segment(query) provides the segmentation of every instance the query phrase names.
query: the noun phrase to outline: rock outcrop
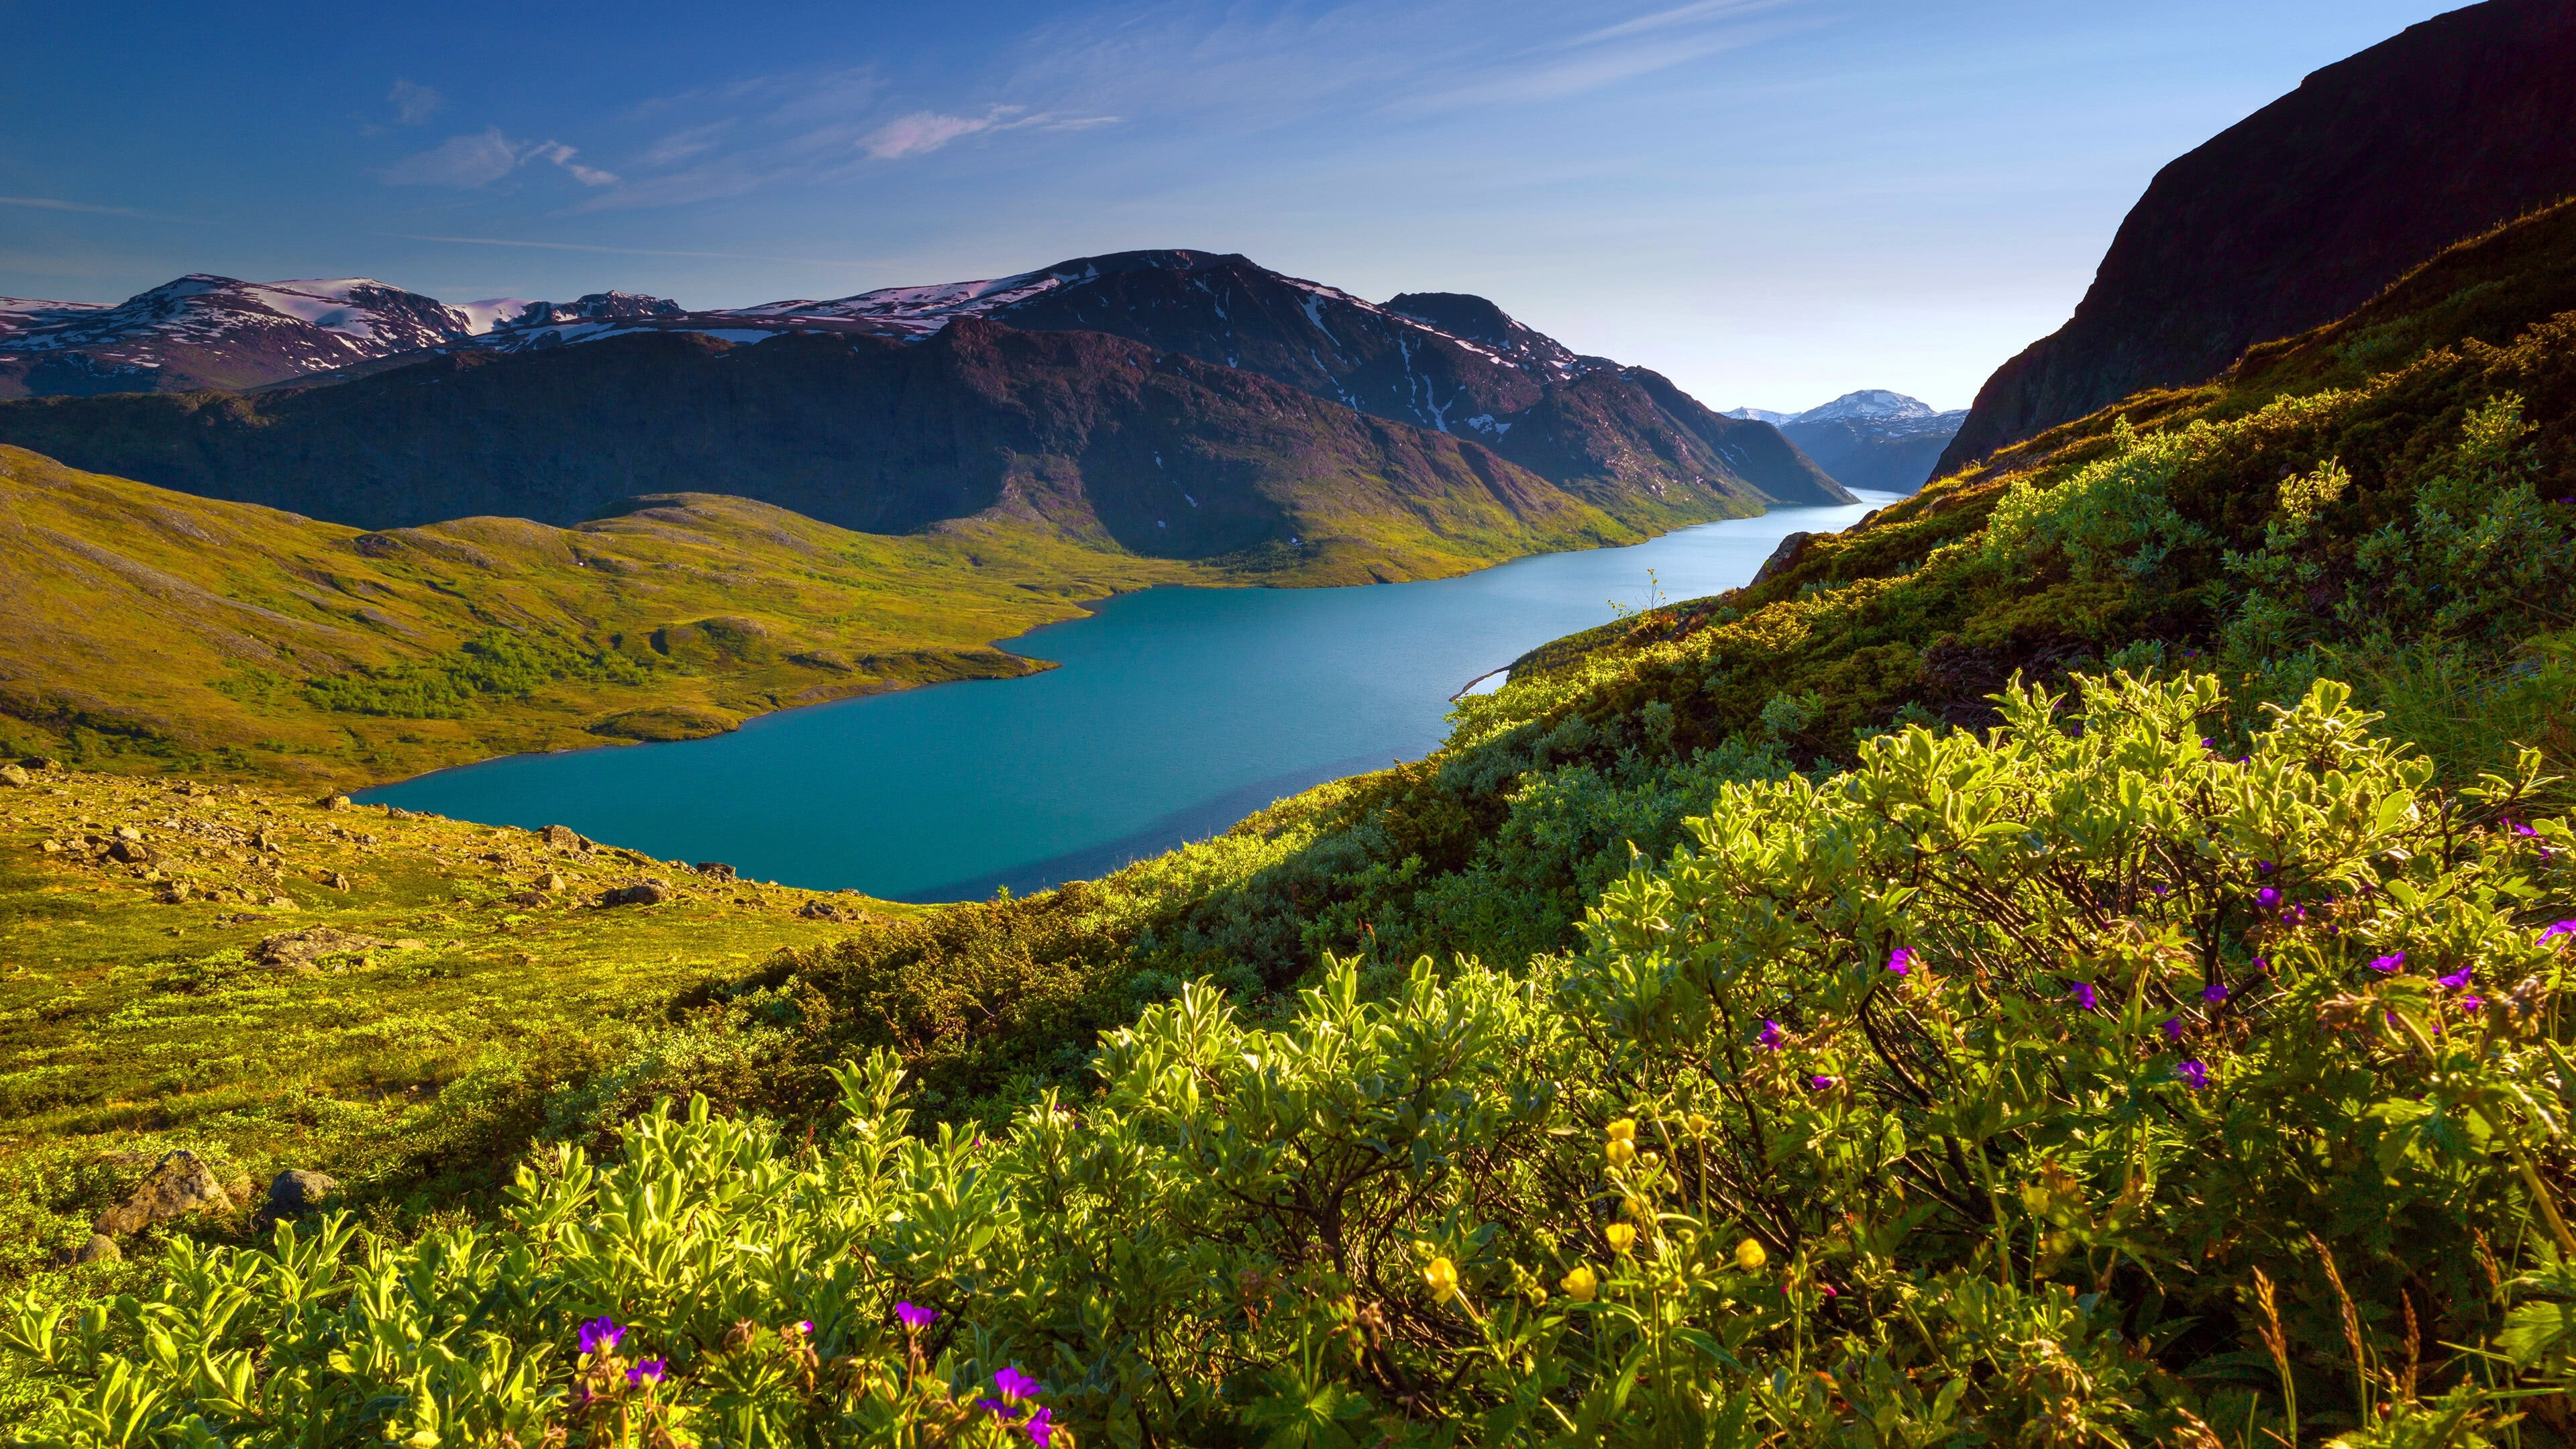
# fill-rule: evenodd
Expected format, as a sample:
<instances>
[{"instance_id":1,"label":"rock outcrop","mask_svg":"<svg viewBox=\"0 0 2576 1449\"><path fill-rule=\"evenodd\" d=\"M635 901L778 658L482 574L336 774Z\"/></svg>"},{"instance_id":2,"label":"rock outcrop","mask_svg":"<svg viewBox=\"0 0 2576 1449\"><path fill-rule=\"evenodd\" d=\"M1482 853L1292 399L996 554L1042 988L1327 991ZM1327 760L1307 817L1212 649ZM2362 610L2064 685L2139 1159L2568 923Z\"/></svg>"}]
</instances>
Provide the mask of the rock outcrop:
<instances>
[{"instance_id":1,"label":"rock outcrop","mask_svg":"<svg viewBox=\"0 0 2576 1449\"><path fill-rule=\"evenodd\" d=\"M2010 360L1989 379L1937 466L1944 473L2146 388L2199 384L2226 370L2251 344L2297 333L2343 316L2444 247L2576 190L2576 6L2561 0L2490 0L2436 17L2307 77L2299 87L2163 169L2121 225L2088 293L2067 325Z\"/></svg>"}]
</instances>

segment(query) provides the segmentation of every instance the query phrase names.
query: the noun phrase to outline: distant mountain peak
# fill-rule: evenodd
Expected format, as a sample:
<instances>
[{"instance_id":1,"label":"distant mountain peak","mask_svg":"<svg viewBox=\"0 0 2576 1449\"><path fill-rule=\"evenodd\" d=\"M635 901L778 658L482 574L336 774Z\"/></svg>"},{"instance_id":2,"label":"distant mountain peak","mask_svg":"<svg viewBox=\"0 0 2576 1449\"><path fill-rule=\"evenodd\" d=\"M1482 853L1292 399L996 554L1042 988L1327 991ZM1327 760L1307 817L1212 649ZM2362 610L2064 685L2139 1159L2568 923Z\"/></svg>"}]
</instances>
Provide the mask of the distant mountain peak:
<instances>
[{"instance_id":1,"label":"distant mountain peak","mask_svg":"<svg viewBox=\"0 0 2576 1449\"><path fill-rule=\"evenodd\" d=\"M1909 396L1884 389L1864 389L1845 394L1819 406L1801 412L1783 413L1748 407L1729 410L1725 416L1761 421L1782 427L1790 423L1850 419L1893 420L1936 417L1936 411L1926 404Z\"/></svg>"}]
</instances>

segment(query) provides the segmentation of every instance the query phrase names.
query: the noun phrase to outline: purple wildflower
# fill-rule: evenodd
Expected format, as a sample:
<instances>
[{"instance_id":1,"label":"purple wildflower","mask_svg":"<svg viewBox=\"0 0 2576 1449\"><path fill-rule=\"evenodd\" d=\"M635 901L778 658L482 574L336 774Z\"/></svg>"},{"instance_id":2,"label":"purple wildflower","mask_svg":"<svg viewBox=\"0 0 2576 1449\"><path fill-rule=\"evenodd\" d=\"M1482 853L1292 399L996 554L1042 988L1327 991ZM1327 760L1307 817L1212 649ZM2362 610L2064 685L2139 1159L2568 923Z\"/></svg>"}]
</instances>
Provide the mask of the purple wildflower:
<instances>
[{"instance_id":1,"label":"purple wildflower","mask_svg":"<svg viewBox=\"0 0 2576 1449\"><path fill-rule=\"evenodd\" d=\"M2282 910L2281 917L2284 924L2294 926L2302 924L2305 916L2304 909L2297 905L2290 905Z\"/></svg>"},{"instance_id":2,"label":"purple wildflower","mask_svg":"<svg viewBox=\"0 0 2576 1449\"><path fill-rule=\"evenodd\" d=\"M2541 944L2563 935L2576 935L2576 918L2556 922L2542 929L2537 939Z\"/></svg>"},{"instance_id":3,"label":"purple wildflower","mask_svg":"<svg viewBox=\"0 0 2576 1449\"><path fill-rule=\"evenodd\" d=\"M616 1347L626 1331L609 1317L604 1315L596 1319L584 1322L580 1327L579 1340L582 1354L594 1356L603 1355Z\"/></svg>"},{"instance_id":4,"label":"purple wildflower","mask_svg":"<svg viewBox=\"0 0 2576 1449\"><path fill-rule=\"evenodd\" d=\"M2097 995L2095 987L2089 982L2077 982L2069 989L2072 998L2083 1011L2090 1012L2097 1010Z\"/></svg>"},{"instance_id":5,"label":"purple wildflower","mask_svg":"<svg viewBox=\"0 0 2576 1449\"><path fill-rule=\"evenodd\" d=\"M2405 965L2406 953L2401 950L2396 952L2377 957L2369 963L2371 969L2382 974L2392 974L2402 969Z\"/></svg>"},{"instance_id":6,"label":"purple wildflower","mask_svg":"<svg viewBox=\"0 0 2576 1449\"><path fill-rule=\"evenodd\" d=\"M2447 989L2458 990L2468 987L2472 982L2474 968L2473 964L2464 966L2457 971L2437 978L2439 984Z\"/></svg>"},{"instance_id":7,"label":"purple wildflower","mask_svg":"<svg viewBox=\"0 0 2576 1449\"><path fill-rule=\"evenodd\" d=\"M1031 1414L1027 1421L1020 1426L1038 1449L1048 1449L1053 1431L1051 1423L1052 1410L1042 1407Z\"/></svg>"},{"instance_id":8,"label":"purple wildflower","mask_svg":"<svg viewBox=\"0 0 2576 1449\"><path fill-rule=\"evenodd\" d=\"M1828 1075L1813 1075L1807 1079L1812 1090L1823 1091L1838 1085L1838 1078Z\"/></svg>"},{"instance_id":9,"label":"purple wildflower","mask_svg":"<svg viewBox=\"0 0 2576 1449\"><path fill-rule=\"evenodd\" d=\"M1890 956L1885 969L1889 972L1902 976L1909 974L1913 964L1914 954L1910 949L1901 947L1895 949Z\"/></svg>"},{"instance_id":10,"label":"purple wildflower","mask_svg":"<svg viewBox=\"0 0 2576 1449\"><path fill-rule=\"evenodd\" d=\"M813 1330L813 1323L809 1320L801 1320L793 1326L794 1330L801 1335L811 1336Z\"/></svg>"},{"instance_id":11,"label":"purple wildflower","mask_svg":"<svg viewBox=\"0 0 2576 1449\"><path fill-rule=\"evenodd\" d=\"M936 1310L920 1307L907 1301L900 1301L895 1306L895 1315L907 1330L918 1331L925 1329L940 1316Z\"/></svg>"},{"instance_id":12,"label":"purple wildflower","mask_svg":"<svg viewBox=\"0 0 2576 1449\"><path fill-rule=\"evenodd\" d=\"M2520 822L2508 821L2512 833L2527 838L2537 838L2537 831L2531 827Z\"/></svg>"},{"instance_id":13,"label":"purple wildflower","mask_svg":"<svg viewBox=\"0 0 2576 1449\"><path fill-rule=\"evenodd\" d=\"M1785 1038L1779 1024L1775 1020L1765 1019L1761 1033L1757 1036L1757 1042L1764 1050L1776 1052L1783 1045Z\"/></svg>"},{"instance_id":14,"label":"purple wildflower","mask_svg":"<svg viewBox=\"0 0 2576 1449\"><path fill-rule=\"evenodd\" d=\"M2275 863L2268 861L2257 861L2257 871L2266 875L2278 869Z\"/></svg>"},{"instance_id":15,"label":"purple wildflower","mask_svg":"<svg viewBox=\"0 0 2576 1449\"><path fill-rule=\"evenodd\" d=\"M1014 1366L1009 1366L996 1373L994 1383L1006 1400L1016 1400L1034 1395L1040 1387L1038 1381Z\"/></svg>"},{"instance_id":16,"label":"purple wildflower","mask_svg":"<svg viewBox=\"0 0 2576 1449\"><path fill-rule=\"evenodd\" d=\"M2221 982L2213 982L2205 986L2200 994L2203 1001L2208 1004L2214 1006L2225 1002L2231 994L2228 988Z\"/></svg>"},{"instance_id":17,"label":"purple wildflower","mask_svg":"<svg viewBox=\"0 0 2576 1449\"><path fill-rule=\"evenodd\" d=\"M2162 1029L2169 1041L2179 1042L2185 1033L2185 1027L2180 1017L2170 1017L2162 1023Z\"/></svg>"},{"instance_id":18,"label":"purple wildflower","mask_svg":"<svg viewBox=\"0 0 2576 1449\"><path fill-rule=\"evenodd\" d=\"M2483 1006L2483 999L2475 995L2468 995L2460 999L2458 1006L2464 1012L2475 1012Z\"/></svg>"},{"instance_id":19,"label":"purple wildflower","mask_svg":"<svg viewBox=\"0 0 2576 1449\"><path fill-rule=\"evenodd\" d=\"M1008 1406L998 1399L982 1398L977 1401L977 1406L990 1411L998 1418L1008 1419L1010 1412Z\"/></svg>"},{"instance_id":20,"label":"purple wildflower","mask_svg":"<svg viewBox=\"0 0 2576 1449\"><path fill-rule=\"evenodd\" d=\"M664 1358L655 1357L642 1360L629 1369L627 1376L630 1385L640 1385L646 1383L657 1383L665 1377L668 1365Z\"/></svg>"},{"instance_id":21,"label":"purple wildflower","mask_svg":"<svg viewBox=\"0 0 2576 1449\"><path fill-rule=\"evenodd\" d=\"M2205 1089L2208 1083L2207 1069L2203 1063L2195 1059L2178 1063L2174 1069L2176 1077L2190 1089L2196 1091Z\"/></svg>"},{"instance_id":22,"label":"purple wildflower","mask_svg":"<svg viewBox=\"0 0 2576 1449\"><path fill-rule=\"evenodd\" d=\"M2170 894L2171 887L2159 884L2151 888L2153 893L2158 896L2162 897Z\"/></svg>"},{"instance_id":23,"label":"purple wildflower","mask_svg":"<svg viewBox=\"0 0 2576 1449\"><path fill-rule=\"evenodd\" d=\"M2268 910L2278 905L2280 900L2279 890L2266 886L2257 891L2256 900L2259 907Z\"/></svg>"}]
</instances>

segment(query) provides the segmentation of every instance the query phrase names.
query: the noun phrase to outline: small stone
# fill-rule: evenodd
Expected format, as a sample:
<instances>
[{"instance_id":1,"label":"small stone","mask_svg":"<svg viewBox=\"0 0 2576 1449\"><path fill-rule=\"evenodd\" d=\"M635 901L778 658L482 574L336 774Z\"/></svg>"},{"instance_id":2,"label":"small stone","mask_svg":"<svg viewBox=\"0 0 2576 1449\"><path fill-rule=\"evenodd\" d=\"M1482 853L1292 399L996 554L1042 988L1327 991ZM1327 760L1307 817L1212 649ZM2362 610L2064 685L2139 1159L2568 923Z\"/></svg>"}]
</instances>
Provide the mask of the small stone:
<instances>
[{"instance_id":1,"label":"small stone","mask_svg":"<svg viewBox=\"0 0 2576 1449\"><path fill-rule=\"evenodd\" d=\"M322 875L322 883L332 890L343 892L351 890L351 883L344 874L334 871Z\"/></svg>"},{"instance_id":2,"label":"small stone","mask_svg":"<svg viewBox=\"0 0 2576 1449\"><path fill-rule=\"evenodd\" d=\"M63 848L61 842L51 839L46 839L40 844L42 852L48 854L57 854L62 852Z\"/></svg>"},{"instance_id":3,"label":"small stone","mask_svg":"<svg viewBox=\"0 0 2576 1449\"><path fill-rule=\"evenodd\" d=\"M797 913L801 918L813 920L840 921L856 918L836 903L819 900L808 900Z\"/></svg>"},{"instance_id":4,"label":"small stone","mask_svg":"<svg viewBox=\"0 0 2576 1449\"><path fill-rule=\"evenodd\" d=\"M230 1211L233 1204L207 1163L184 1148L165 1154L128 1199L104 1212L93 1226L96 1233L109 1236L130 1234L152 1224L203 1211Z\"/></svg>"},{"instance_id":5,"label":"small stone","mask_svg":"<svg viewBox=\"0 0 2576 1449\"><path fill-rule=\"evenodd\" d=\"M109 857L121 863L138 865L149 862L152 858L150 850L135 839L125 837L122 830L119 837L110 844L107 851Z\"/></svg>"},{"instance_id":6,"label":"small stone","mask_svg":"<svg viewBox=\"0 0 2576 1449\"><path fill-rule=\"evenodd\" d=\"M672 898L668 888L660 883L645 882L611 889L603 893L599 899L600 905L610 907L632 905L659 905Z\"/></svg>"},{"instance_id":7,"label":"small stone","mask_svg":"<svg viewBox=\"0 0 2576 1449\"><path fill-rule=\"evenodd\" d=\"M29 772L21 766L16 764L0 765L0 782L12 787L27 787L32 781Z\"/></svg>"},{"instance_id":8,"label":"small stone","mask_svg":"<svg viewBox=\"0 0 2576 1449\"><path fill-rule=\"evenodd\" d=\"M58 760L45 757L29 757L18 762L21 767L30 771L62 773L66 771L66 767Z\"/></svg>"},{"instance_id":9,"label":"small stone","mask_svg":"<svg viewBox=\"0 0 2576 1449\"><path fill-rule=\"evenodd\" d=\"M111 1236L101 1233L93 1233L89 1240L72 1255L72 1261L78 1265L122 1262L122 1251Z\"/></svg>"},{"instance_id":10,"label":"small stone","mask_svg":"<svg viewBox=\"0 0 2576 1449\"><path fill-rule=\"evenodd\" d=\"M380 947L385 943L371 937L341 931L325 926L272 935L260 941L251 954L260 964L309 972L318 970L313 961L323 956L359 953Z\"/></svg>"},{"instance_id":11,"label":"small stone","mask_svg":"<svg viewBox=\"0 0 2576 1449\"><path fill-rule=\"evenodd\" d=\"M535 889L544 892L559 892L567 888L569 883L566 877L557 872L548 872L537 877L533 883Z\"/></svg>"},{"instance_id":12,"label":"small stone","mask_svg":"<svg viewBox=\"0 0 2576 1449\"><path fill-rule=\"evenodd\" d=\"M139 842L144 838L140 828L130 825L123 825L116 828L113 835L117 840L129 842Z\"/></svg>"},{"instance_id":13,"label":"small stone","mask_svg":"<svg viewBox=\"0 0 2576 1449\"><path fill-rule=\"evenodd\" d=\"M163 904L178 904L185 903L193 897L194 891L187 883L173 881L165 884L159 898Z\"/></svg>"},{"instance_id":14,"label":"small stone","mask_svg":"<svg viewBox=\"0 0 2576 1449\"><path fill-rule=\"evenodd\" d=\"M586 852L592 849L592 842L567 826L559 824L549 824L539 833L548 846L558 849Z\"/></svg>"},{"instance_id":15,"label":"small stone","mask_svg":"<svg viewBox=\"0 0 2576 1449\"><path fill-rule=\"evenodd\" d=\"M254 1228L264 1230L276 1221L319 1209L343 1195L341 1184L331 1176L306 1170L291 1169L278 1173L270 1183L264 1203L254 1220Z\"/></svg>"},{"instance_id":16,"label":"small stone","mask_svg":"<svg viewBox=\"0 0 2576 1449\"><path fill-rule=\"evenodd\" d=\"M350 797L343 793L332 793L320 798L315 804L320 808L327 811L345 811L353 808L354 803Z\"/></svg>"},{"instance_id":17,"label":"small stone","mask_svg":"<svg viewBox=\"0 0 2576 1449\"><path fill-rule=\"evenodd\" d=\"M699 862L694 867L695 871L702 875L718 881L732 881L739 878L736 869L729 864L718 862Z\"/></svg>"}]
</instances>

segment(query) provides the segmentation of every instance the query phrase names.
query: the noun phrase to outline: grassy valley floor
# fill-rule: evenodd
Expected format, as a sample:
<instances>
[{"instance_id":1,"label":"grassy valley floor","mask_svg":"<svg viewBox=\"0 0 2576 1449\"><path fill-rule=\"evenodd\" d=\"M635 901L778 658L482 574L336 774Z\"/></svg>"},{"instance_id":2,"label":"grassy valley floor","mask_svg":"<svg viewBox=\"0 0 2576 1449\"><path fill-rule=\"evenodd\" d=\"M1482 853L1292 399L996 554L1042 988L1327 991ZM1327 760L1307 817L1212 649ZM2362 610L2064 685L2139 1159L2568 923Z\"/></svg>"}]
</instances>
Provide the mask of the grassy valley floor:
<instances>
[{"instance_id":1,"label":"grassy valley floor","mask_svg":"<svg viewBox=\"0 0 2576 1449\"><path fill-rule=\"evenodd\" d=\"M628 1033L662 1021L674 995L740 975L779 947L810 946L923 908L767 885L587 842L565 830L550 835L175 779L20 769L27 782L0 788L0 1184L0 1276L15 1276L88 1239L90 1220L166 1147L187 1146L236 1189L228 1225L240 1229L272 1174L290 1167L328 1172L379 1213L468 1193L497 1169L483 1158L500 1143L453 1132L450 1093L495 1091L533 1112L546 1087L595 1066ZM650 903L603 904L621 891Z\"/></svg>"}]
</instances>

